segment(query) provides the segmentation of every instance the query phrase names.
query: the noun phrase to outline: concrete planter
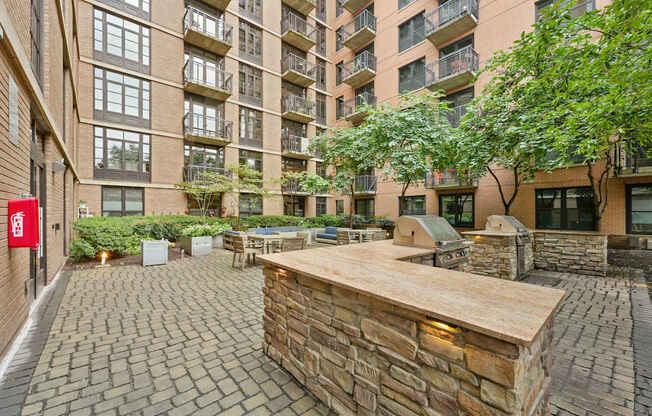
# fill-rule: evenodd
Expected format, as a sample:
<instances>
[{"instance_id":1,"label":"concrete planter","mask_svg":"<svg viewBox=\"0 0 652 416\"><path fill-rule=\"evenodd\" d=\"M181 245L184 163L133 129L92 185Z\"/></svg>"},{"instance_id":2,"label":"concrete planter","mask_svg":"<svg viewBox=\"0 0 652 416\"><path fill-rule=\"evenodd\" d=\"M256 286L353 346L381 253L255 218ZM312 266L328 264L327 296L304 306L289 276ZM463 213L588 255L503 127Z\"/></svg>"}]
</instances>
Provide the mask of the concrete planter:
<instances>
[{"instance_id":1,"label":"concrete planter","mask_svg":"<svg viewBox=\"0 0 652 416\"><path fill-rule=\"evenodd\" d=\"M190 237L182 236L179 240L180 247L184 249L185 253L192 256L197 256L206 255L210 253L213 247L213 237L209 236L201 237Z\"/></svg>"},{"instance_id":2,"label":"concrete planter","mask_svg":"<svg viewBox=\"0 0 652 416\"><path fill-rule=\"evenodd\" d=\"M223 235L219 234L221 235L213 236L212 239L212 248L222 248L223 246Z\"/></svg>"},{"instance_id":3,"label":"concrete planter","mask_svg":"<svg viewBox=\"0 0 652 416\"><path fill-rule=\"evenodd\" d=\"M141 262L142 266L161 265L167 264L168 260L168 240L141 240Z\"/></svg>"}]
</instances>

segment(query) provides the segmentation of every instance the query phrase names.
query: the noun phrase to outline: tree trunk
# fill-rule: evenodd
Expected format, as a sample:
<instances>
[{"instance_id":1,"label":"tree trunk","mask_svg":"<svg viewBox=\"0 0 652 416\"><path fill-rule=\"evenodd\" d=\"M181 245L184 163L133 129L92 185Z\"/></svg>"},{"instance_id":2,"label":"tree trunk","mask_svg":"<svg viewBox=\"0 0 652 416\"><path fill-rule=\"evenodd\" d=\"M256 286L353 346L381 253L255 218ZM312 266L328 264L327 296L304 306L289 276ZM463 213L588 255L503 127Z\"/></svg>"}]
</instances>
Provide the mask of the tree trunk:
<instances>
[{"instance_id":1,"label":"tree trunk","mask_svg":"<svg viewBox=\"0 0 652 416\"><path fill-rule=\"evenodd\" d=\"M609 189L608 185L609 173L612 167L612 160L610 151L605 153L605 165L597 181L593 174L594 163L590 161L586 161L587 169L587 174L593 193L593 198L595 225L597 230L600 230L602 218L608 205Z\"/></svg>"},{"instance_id":2,"label":"tree trunk","mask_svg":"<svg viewBox=\"0 0 652 416\"><path fill-rule=\"evenodd\" d=\"M399 216L402 215L402 202L403 202L405 198L405 194L411 182L411 180L408 180L403 186L402 188L400 197L399 202Z\"/></svg>"},{"instance_id":3,"label":"tree trunk","mask_svg":"<svg viewBox=\"0 0 652 416\"><path fill-rule=\"evenodd\" d=\"M518 169L519 165L513 166L514 183L514 190L512 195L508 201L506 198L503 189L502 185L496 174L490 169L492 168L487 167L488 172L492 175L497 184L501 200L504 206L504 215L510 215L510 210L511 206L515 199L518 193L520 186L520 181L518 173Z\"/></svg>"}]
</instances>

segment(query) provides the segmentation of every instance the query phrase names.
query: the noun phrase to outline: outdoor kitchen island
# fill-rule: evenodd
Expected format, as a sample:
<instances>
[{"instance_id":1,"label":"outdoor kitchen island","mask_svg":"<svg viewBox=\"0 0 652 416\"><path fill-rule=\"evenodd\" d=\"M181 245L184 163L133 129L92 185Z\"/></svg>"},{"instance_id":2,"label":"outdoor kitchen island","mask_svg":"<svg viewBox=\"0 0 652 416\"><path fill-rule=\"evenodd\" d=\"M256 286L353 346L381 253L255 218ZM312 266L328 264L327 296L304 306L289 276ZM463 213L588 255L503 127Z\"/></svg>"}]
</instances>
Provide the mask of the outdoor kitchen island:
<instances>
[{"instance_id":1,"label":"outdoor kitchen island","mask_svg":"<svg viewBox=\"0 0 652 416\"><path fill-rule=\"evenodd\" d=\"M549 415L552 326L554 313L563 297L563 291L417 264L414 259L432 259L433 249L393 245L391 240L369 243L296 251L260 256L264 266L264 351L331 408L342 415L351 414L395 416L432 415L458 415L462 411L472 415Z\"/></svg>"}]
</instances>

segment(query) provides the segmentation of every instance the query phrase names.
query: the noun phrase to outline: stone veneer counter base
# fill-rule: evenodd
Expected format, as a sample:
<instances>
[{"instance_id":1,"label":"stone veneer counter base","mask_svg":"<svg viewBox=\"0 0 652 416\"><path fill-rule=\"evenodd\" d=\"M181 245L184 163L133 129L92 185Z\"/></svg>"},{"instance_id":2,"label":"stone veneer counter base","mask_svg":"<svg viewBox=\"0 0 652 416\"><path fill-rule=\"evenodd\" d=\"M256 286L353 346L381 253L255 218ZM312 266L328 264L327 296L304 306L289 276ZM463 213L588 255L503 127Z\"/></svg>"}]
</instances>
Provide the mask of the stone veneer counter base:
<instances>
[{"instance_id":1,"label":"stone veneer counter base","mask_svg":"<svg viewBox=\"0 0 652 416\"><path fill-rule=\"evenodd\" d=\"M517 415L530 416L548 415L552 363L553 315L563 296L563 291L432 267L433 250L392 245L391 240L261 256L264 266L264 351L333 410L342 415L419 416L457 416L461 414L491 416Z\"/></svg>"}]
</instances>

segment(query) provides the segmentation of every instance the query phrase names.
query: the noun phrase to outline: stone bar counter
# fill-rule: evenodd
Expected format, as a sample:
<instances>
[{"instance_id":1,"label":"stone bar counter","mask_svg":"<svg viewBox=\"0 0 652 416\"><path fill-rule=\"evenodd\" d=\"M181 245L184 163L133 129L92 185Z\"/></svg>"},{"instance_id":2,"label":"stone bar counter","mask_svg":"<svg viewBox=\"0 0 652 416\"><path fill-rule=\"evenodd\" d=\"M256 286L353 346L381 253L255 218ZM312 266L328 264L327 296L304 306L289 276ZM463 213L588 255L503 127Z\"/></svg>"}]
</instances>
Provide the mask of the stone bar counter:
<instances>
[{"instance_id":1,"label":"stone bar counter","mask_svg":"<svg viewBox=\"0 0 652 416\"><path fill-rule=\"evenodd\" d=\"M427 266L434 250L392 245L392 240L306 250L261 256L264 267L264 351L331 408L341 415L425 416L492 415L549 415L553 314L563 297L563 291Z\"/></svg>"}]
</instances>

